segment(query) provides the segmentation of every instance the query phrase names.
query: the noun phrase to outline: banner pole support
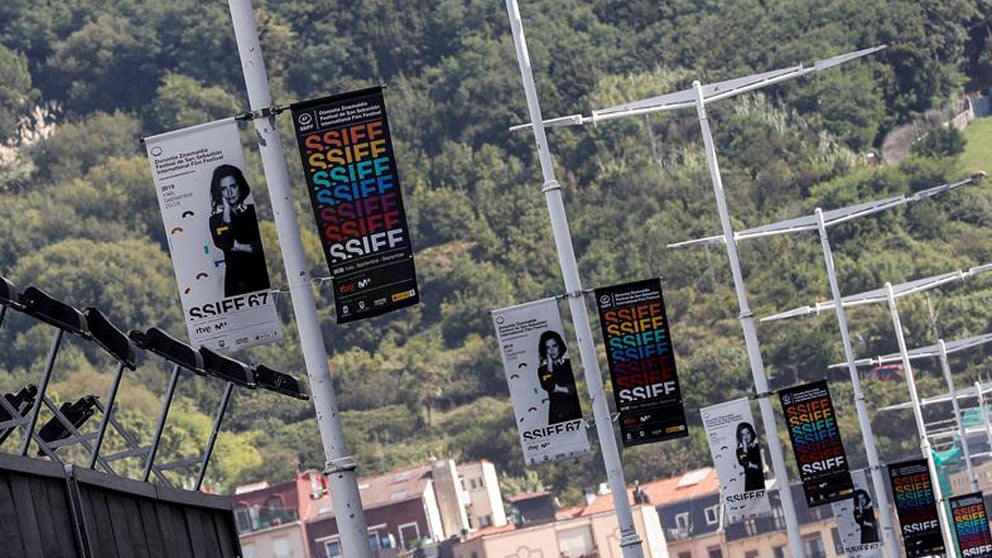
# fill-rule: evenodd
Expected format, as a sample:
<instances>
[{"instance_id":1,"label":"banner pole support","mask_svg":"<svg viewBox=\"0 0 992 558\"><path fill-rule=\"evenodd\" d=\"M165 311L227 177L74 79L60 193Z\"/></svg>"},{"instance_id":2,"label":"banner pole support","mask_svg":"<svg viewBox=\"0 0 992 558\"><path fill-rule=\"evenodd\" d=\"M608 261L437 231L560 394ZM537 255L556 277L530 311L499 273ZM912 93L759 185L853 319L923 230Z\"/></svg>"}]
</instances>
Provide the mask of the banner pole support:
<instances>
[{"instance_id":1,"label":"banner pole support","mask_svg":"<svg viewBox=\"0 0 992 558\"><path fill-rule=\"evenodd\" d=\"M710 128L701 84L698 80L693 82L697 115L706 153L708 167L738 302L740 320L756 392L769 392L768 383L752 313L747 298L743 276L736 248L736 243L727 205L714 142ZM788 469L785 461L774 411L768 398L759 398L758 402L774 473L779 482L779 493L790 549L794 558L803 558L805 554L789 480Z\"/></svg>"},{"instance_id":2,"label":"banner pole support","mask_svg":"<svg viewBox=\"0 0 992 558\"><path fill-rule=\"evenodd\" d=\"M907 386L913 403L912 407L920 441L920 449L926 461L931 478L931 485L938 514L941 534L945 548L944 555L952 558L958 555L954 537L951 533L952 525L949 521L945 507L945 499L938 474L938 470L927 434L914 374L910 360L893 289L891 283L886 283L886 288L890 313L903 364Z\"/></svg>"},{"instance_id":3,"label":"banner pole support","mask_svg":"<svg viewBox=\"0 0 992 558\"><path fill-rule=\"evenodd\" d=\"M568 303L580 351L580 358L591 400L598 438L620 532L620 548L623 558L644 558L642 540L637 534L614 431L592 335L588 312L584 297L569 297ZM530 118L543 178L542 192L545 197L561 271L567 292L582 292L582 288L562 196L562 187L556 180L526 43L519 7L516 0L505 0L506 7Z\"/></svg>"},{"instance_id":4,"label":"banner pole support","mask_svg":"<svg viewBox=\"0 0 992 558\"><path fill-rule=\"evenodd\" d=\"M296 211L292 199L289 174L283 152L283 144L273 116L253 120L282 254L293 308L309 382L325 460L336 462L350 457L341 424L314 296L309 281L301 282L297 279L309 277ZM372 551L368 542L368 529L358 487L356 469L342 469L326 475L344 555L356 558L372 558ZM251 0L228 0L251 110L274 106L260 44Z\"/></svg>"},{"instance_id":5,"label":"banner pole support","mask_svg":"<svg viewBox=\"0 0 992 558\"><path fill-rule=\"evenodd\" d=\"M876 499L879 504L879 518L885 553L890 558L898 558L900 555L896 532L893 528L890 511L890 504L882 469L880 465L872 427L867 410L866 401L861 385L859 373L855 364L855 356L833 259L832 250L827 232L826 225L821 208L816 208L815 213L817 217L818 229L828 280L830 285L850 378L854 393L854 401L867 457Z\"/></svg>"}]
</instances>

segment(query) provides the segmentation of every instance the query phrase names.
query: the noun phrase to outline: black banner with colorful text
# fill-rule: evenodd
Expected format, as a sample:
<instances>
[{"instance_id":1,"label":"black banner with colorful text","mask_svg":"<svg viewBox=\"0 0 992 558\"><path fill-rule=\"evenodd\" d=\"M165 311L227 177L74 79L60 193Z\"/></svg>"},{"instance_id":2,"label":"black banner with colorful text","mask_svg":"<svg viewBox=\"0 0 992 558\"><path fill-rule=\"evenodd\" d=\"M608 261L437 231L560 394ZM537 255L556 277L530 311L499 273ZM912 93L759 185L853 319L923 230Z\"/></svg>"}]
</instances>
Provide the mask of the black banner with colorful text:
<instances>
[{"instance_id":1,"label":"black banner with colorful text","mask_svg":"<svg viewBox=\"0 0 992 558\"><path fill-rule=\"evenodd\" d=\"M943 554L945 550L931 477L926 459L920 459L888 465L889 476L907 557L912 558Z\"/></svg>"},{"instance_id":2,"label":"black banner with colorful text","mask_svg":"<svg viewBox=\"0 0 992 558\"><path fill-rule=\"evenodd\" d=\"M992 535L982 492L976 492L970 494L949 498L950 508L961 556L965 558L986 558L992 555Z\"/></svg>"},{"instance_id":3,"label":"black banner with colorful text","mask_svg":"<svg viewBox=\"0 0 992 558\"><path fill-rule=\"evenodd\" d=\"M795 456L802 480L807 503L811 507L835 502L852 496L854 488L836 417L826 381L820 381L783 390L779 394Z\"/></svg>"},{"instance_id":4,"label":"black banner with colorful text","mask_svg":"<svg viewBox=\"0 0 992 558\"><path fill-rule=\"evenodd\" d=\"M597 289L595 293L619 419L623 445L630 446L688 436L688 432L667 317L659 278Z\"/></svg>"},{"instance_id":5,"label":"black banner with colorful text","mask_svg":"<svg viewBox=\"0 0 992 558\"><path fill-rule=\"evenodd\" d=\"M334 297L338 322L343 323L374 316L419 303L419 296L412 248L404 209L382 89L376 87L335 96L297 103L291 107L304 170L324 255L334 282Z\"/></svg>"}]
</instances>

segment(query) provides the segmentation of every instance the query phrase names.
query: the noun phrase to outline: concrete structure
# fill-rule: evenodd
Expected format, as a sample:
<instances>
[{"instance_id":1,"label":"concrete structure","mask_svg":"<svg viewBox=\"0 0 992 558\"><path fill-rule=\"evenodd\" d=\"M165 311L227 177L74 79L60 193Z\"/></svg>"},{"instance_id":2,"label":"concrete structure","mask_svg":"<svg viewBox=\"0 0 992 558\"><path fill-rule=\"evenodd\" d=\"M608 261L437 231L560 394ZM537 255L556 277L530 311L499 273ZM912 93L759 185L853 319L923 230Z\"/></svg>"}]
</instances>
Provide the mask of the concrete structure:
<instances>
[{"instance_id":1,"label":"concrete structure","mask_svg":"<svg viewBox=\"0 0 992 558\"><path fill-rule=\"evenodd\" d=\"M451 460L435 460L424 465L395 471L387 474L359 479L359 489L368 524L369 543L376 558L390 558L426 545L466 536L480 525L505 525L506 521L494 466L486 461L457 465ZM270 486L263 482L239 487L234 498L235 516L246 558L329 558L341 556L341 543L325 478L317 470L297 474L293 481Z\"/></svg>"},{"instance_id":2,"label":"concrete structure","mask_svg":"<svg viewBox=\"0 0 992 558\"><path fill-rule=\"evenodd\" d=\"M311 501L309 497L311 486L311 477L323 477L314 471L307 473L297 473L293 481L271 486L264 482L240 487L235 491L234 508L236 522L245 558L304 558L310 556L304 519L311 511Z\"/></svg>"},{"instance_id":3,"label":"concrete structure","mask_svg":"<svg viewBox=\"0 0 992 558\"><path fill-rule=\"evenodd\" d=\"M556 521L520 525L508 524L502 527L489 527L472 534L469 539L453 546L453 558L621 558L619 525L611 501L602 504L600 496L594 505L559 512ZM643 535L645 558L669 558L657 511L651 505L634 505L632 511L637 532Z\"/></svg>"},{"instance_id":4,"label":"concrete structure","mask_svg":"<svg viewBox=\"0 0 992 558\"><path fill-rule=\"evenodd\" d=\"M492 462L485 460L458 465L457 469L461 479L461 486L468 498L466 506L470 531L491 526L500 527L506 525L507 520L503 504L495 467Z\"/></svg>"}]
</instances>

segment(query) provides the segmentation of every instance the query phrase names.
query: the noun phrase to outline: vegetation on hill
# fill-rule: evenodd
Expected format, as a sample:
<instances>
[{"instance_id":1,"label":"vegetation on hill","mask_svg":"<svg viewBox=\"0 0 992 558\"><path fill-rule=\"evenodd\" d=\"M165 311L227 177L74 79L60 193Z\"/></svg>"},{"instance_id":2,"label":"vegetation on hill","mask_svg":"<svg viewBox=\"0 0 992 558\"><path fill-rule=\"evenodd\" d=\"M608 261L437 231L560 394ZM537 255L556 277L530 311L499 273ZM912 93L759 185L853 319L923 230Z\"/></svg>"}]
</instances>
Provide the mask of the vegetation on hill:
<instances>
[{"instance_id":1,"label":"vegetation on hill","mask_svg":"<svg viewBox=\"0 0 992 558\"><path fill-rule=\"evenodd\" d=\"M357 323L334 325L329 284L315 287L347 438L364 474L439 456L493 460L516 491L541 482L572 498L604 478L598 455L539 468L536 477L524 470L488 310L559 293L562 287L531 138L507 129L527 115L503 4L478 0L391 1L257 0L255 5L268 71L279 104L384 82L424 300L418 307ZM886 132L951 99L966 81L980 88L990 77L989 0L670 0L524 0L521 5L545 116L570 114L681 88L693 79L714 80L790 65L885 43L889 49L862 61L710 108L733 220L740 227L935 186L975 169L940 150L921 151L896 165L867 166L864 153L879 146ZM242 112L247 102L225 2L120 0L53 2L5 0L0 9L0 162L0 273L22 286L33 284L79 306L98 306L125 328L159 327L184 336L176 288L147 163L137 138ZM585 287L662 275L692 433L689 439L624 451L629 480L666 475L709 462L697 408L753 392L729 269L722 250L668 250L666 244L719 231L695 116L688 112L551 132L551 139ZM992 261L992 194L982 184L835 229L832 239L844 293ZM266 393L238 393L209 477L221 489L261 476L276 481L324 462L311 406ZM813 235L756 241L740 246L750 297L756 316L828 298L818 240ZM825 315L799 322L761 325L759 331L768 372L777 386L818 379L842 356L835 321ZM932 294L933 324L922 296L901 305L911 347L986 332L992 320L992 285L982 277ZM161 458L187 457L205 441L222 386L194 379L182 383ZM0 328L0 387L9 392L37 379L51 334L47 327L13 315ZM112 366L94 350L73 342L60 354L52 392L60 401L106 390ZM148 439L168 370L151 357L126 382L121 405L125 422ZM243 134L274 285L286 284L253 136ZM850 312L859 357L896 350L884 307ZM287 294L279 296L279 310L286 323L284 345L255 348L246 357L304 376ZM905 457L915 443L908 414L874 417L883 461ZM855 467L865 464L848 383L833 382L845 443ZM299 172L296 200L314 277L326 276ZM902 382L866 381L871 410L908 398ZM975 349L953 362L960 384L972 383L989 363L990 352ZM920 388L928 396L942 390L934 363L921 363ZM288 121L283 120L287 161L296 161Z\"/></svg>"}]
</instances>

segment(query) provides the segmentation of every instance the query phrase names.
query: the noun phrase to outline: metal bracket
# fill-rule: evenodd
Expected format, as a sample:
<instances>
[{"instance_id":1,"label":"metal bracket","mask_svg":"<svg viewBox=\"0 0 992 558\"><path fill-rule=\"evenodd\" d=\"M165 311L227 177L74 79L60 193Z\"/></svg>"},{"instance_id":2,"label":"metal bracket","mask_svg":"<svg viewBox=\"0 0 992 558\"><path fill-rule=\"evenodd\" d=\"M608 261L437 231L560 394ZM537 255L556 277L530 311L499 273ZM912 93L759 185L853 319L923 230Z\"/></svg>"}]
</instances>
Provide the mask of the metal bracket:
<instances>
[{"instance_id":1,"label":"metal bracket","mask_svg":"<svg viewBox=\"0 0 992 558\"><path fill-rule=\"evenodd\" d=\"M357 469L357 464L352 456L345 456L340 458L326 461L324 467L323 472L325 476L337 473L344 472L353 471Z\"/></svg>"},{"instance_id":2,"label":"metal bracket","mask_svg":"<svg viewBox=\"0 0 992 558\"><path fill-rule=\"evenodd\" d=\"M238 120L250 121L256 119L261 119L273 117L284 111L288 107L274 105L269 107L264 107L254 111L247 112L235 117Z\"/></svg>"},{"instance_id":3,"label":"metal bracket","mask_svg":"<svg viewBox=\"0 0 992 558\"><path fill-rule=\"evenodd\" d=\"M555 190L561 190L562 188L561 184L556 180L550 180L543 185L542 189L542 193L546 193Z\"/></svg>"}]
</instances>

